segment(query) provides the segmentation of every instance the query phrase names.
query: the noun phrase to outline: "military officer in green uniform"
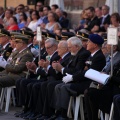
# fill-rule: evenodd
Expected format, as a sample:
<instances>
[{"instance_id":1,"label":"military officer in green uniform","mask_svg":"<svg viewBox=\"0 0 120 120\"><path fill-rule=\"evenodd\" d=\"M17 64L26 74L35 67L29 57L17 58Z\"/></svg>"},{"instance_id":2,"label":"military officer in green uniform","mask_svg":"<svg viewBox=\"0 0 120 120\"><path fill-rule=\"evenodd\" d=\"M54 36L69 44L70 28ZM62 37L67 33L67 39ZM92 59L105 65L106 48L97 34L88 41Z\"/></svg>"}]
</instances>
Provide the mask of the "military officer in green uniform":
<instances>
[{"instance_id":1,"label":"military officer in green uniform","mask_svg":"<svg viewBox=\"0 0 120 120\"><path fill-rule=\"evenodd\" d=\"M16 53L15 51L13 55L12 55L10 60L8 61L6 61L1 55L0 58L0 67L4 68L5 70L1 72L0 73L0 87L5 87L14 86L15 84L15 82L16 80L22 78L20 77L25 77L26 75L27 70L26 66L26 62L28 61L32 61L33 59L32 53L31 52L27 46L28 42L28 38L24 37L26 36L20 35L15 35L14 38L15 38L16 48Z\"/></svg>"},{"instance_id":2,"label":"military officer in green uniform","mask_svg":"<svg viewBox=\"0 0 120 120\"><path fill-rule=\"evenodd\" d=\"M0 29L0 56L4 56L3 57L6 61L10 55L12 51L12 47L11 47L9 42L10 38L10 34L9 31L8 31L4 29ZM3 71L4 69L0 67L0 71Z\"/></svg>"}]
</instances>

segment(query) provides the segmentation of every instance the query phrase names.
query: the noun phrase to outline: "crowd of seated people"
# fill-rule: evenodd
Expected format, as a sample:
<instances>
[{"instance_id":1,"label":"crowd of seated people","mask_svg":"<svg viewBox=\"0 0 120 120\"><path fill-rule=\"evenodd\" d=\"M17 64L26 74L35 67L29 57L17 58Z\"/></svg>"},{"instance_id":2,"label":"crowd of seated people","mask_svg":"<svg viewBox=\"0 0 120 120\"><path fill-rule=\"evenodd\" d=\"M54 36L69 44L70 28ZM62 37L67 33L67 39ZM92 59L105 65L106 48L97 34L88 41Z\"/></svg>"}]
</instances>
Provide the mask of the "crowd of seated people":
<instances>
[{"instance_id":1,"label":"crowd of seated people","mask_svg":"<svg viewBox=\"0 0 120 120\"><path fill-rule=\"evenodd\" d=\"M104 85L85 77L86 72L90 69L93 69L99 72L110 75L111 71L111 46L107 42L107 27L120 27L120 16L117 12L110 15L109 12L110 9L109 6L105 5L95 8L91 6L83 10L82 14L80 16L80 22L77 28L70 28L70 21L67 16L67 13L59 8L59 5L46 6L41 2L37 2L34 10L29 8L29 7L22 4L19 5L15 8L10 7L5 10L0 6L0 88L8 87L12 86L16 86L15 92L16 100L17 107L21 107L21 111L14 114L15 117L19 117L28 120L67 120L70 118L67 115L70 98L71 96L75 97L80 95L84 95L85 120L99 120L98 115L98 111L101 110L103 114L107 113L110 114L111 106L112 102L114 105L114 120L120 120L120 49L120 42L118 38L118 45L113 45L113 75L109 78L108 83ZM37 39L37 28L39 25L41 28L41 35L42 40L39 42ZM118 37L120 36L120 32L118 30Z\"/></svg>"}]
</instances>

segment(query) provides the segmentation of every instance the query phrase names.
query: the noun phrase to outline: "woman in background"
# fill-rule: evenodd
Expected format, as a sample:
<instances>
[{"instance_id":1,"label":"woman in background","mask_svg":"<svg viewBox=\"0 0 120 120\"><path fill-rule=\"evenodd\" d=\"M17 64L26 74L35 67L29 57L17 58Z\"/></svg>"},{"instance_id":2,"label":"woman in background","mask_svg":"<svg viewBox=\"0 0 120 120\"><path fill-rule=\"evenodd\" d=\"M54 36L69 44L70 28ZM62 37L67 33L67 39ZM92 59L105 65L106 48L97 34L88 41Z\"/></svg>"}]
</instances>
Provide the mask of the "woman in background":
<instances>
[{"instance_id":1,"label":"woman in background","mask_svg":"<svg viewBox=\"0 0 120 120\"><path fill-rule=\"evenodd\" d=\"M9 21L9 25L7 29L9 31L19 31L20 30L18 26L16 17L12 16L14 17L11 17Z\"/></svg>"},{"instance_id":2,"label":"woman in background","mask_svg":"<svg viewBox=\"0 0 120 120\"><path fill-rule=\"evenodd\" d=\"M19 19L20 21L19 25L18 23L19 29L20 29L24 28L26 25L27 21L27 17L26 13L22 12L18 15L20 15Z\"/></svg>"},{"instance_id":3,"label":"woman in background","mask_svg":"<svg viewBox=\"0 0 120 120\"><path fill-rule=\"evenodd\" d=\"M38 11L34 10L31 15L32 21L29 23L28 28L30 28L34 33L37 29L37 22L39 18L39 14Z\"/></svg>"}]
</instances>

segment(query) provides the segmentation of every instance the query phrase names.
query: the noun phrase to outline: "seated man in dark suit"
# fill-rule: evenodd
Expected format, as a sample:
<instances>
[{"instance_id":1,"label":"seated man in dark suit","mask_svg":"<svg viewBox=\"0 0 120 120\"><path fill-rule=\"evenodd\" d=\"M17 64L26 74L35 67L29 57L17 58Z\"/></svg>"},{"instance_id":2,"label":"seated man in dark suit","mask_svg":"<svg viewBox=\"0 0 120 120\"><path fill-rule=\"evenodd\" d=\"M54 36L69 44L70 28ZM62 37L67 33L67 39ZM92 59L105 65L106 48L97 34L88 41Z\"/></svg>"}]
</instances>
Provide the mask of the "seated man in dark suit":
<instances>
[{"instance_id":1,"label":"seated man in dark suit","mask_svg":"<svg viewBox=\"0 0 120 120\"><path fill-rule=\"evenodd\" d=\"M83 94L85 89L88 88L91 82L90 80L85 78L84 75L86 71L90 68L100 71L102 70L105 65L105 58L101 50L101 45L102 45L104 41L103 40L99 35L95 34L91 34L88 39L87 50L89 50L91 53L91 58L90 56L89 61L86 61L86 65L83 70L78 71L74 73L65 74L67 75L63 78L63 82L62 84L58 84L55 88L55 93L56 99L57 101L53 104L57 111L58 110L59 112L59 116L61 113L61 117L58 117L57 120L66 120L67 118L67 112L69 101L71 95L76 96L80 94Z\"/></svg>"},{"instance_id":2,"label":"seated man in dark suit","mask_svg":"<svg viewBox=\"0 0 120 120\"><path fill-rule=\"evenodd\" d=\"M43 113L44 115L49 116L53 115L54 113L54 109L51 109L50 104L52 99L51 98L52 95L54 90L55 85L56 85L62 82L61 80L63 76L60 71L55 70L56 73L54 73L53 69L52 71L53 68L52 67L48 70L48 74L51 74L49 75L55 77L53 78L49 81L44 82L41 86L41 90L42 89L39 95L39 98L37 101L38 105L37 103L36 108L37 112L40 112L41 110L41 114ZM59 61L56 62L55 60L52 64L52 65L55 64L60 64L65 67L68 63L70 56L71 56L68 50L67 41L60 41L58 45L58 50L57 48L58 54L61 57ZM44 102L42 102L43 106L43 110L40 102L42 100L39 100L41 97L40 98L41 94L43 97L44 98L45 98ZM56 77L55 75L56 74ZM42 94L41 93L42 91Z\"/></svg>"},{"instance_id":3,"label":"seated man in dark suit","mask_svg":"<svg viewBox=\"0 0 120 120\"><path fill-rule=\"evenodd\" d=\"M120 60L115 66L114 64L113 75L109 81L110 82L106 85L100 87L100 89L90 88L88 90L86 96L89 102L86 104L89 104L90 108L88 112L89 116L88 115L88 120L98 120L98 111L99 109L103 111L103 113L108 113L108 114L110 113L111 105L113 101L113 97L118 94L120 94L120 70L119 72L120 66ZM117 118L116 120L118 120Z\"/></svg>"},{"instance_id":4,"label":"seated man in dark suit","mask_svg":"<svg viewBox=\"0 0 120 120\"><path fill-rule=\"evenodd\" d=\"M105 5L103 5L102 8L102 16L103 14L102 19L100 25L100 32L106 32L106 31L110 24L110 20L109 9L110 9L109 6Z\"/></svg>"},{"instance_id":5,"label":"seated man in dark suit","mask_svg":"<svg viewBox=\"0 0 120 120\"><path fill-rule=\"evenodd\" d=\"M33 78L33 79L37 78L37 75L32 72L28 70L26 77L26 78L23 78L16 81L16 92L17 104L18 106L23 105L24 105L26 93L27 91L26 90L22 88L21 90L20 88L21 80L26 80L27 79L28 80L30 77L30 79ZM41 52L40 57L42 59L46 59L47 53L45 47L45 40L46 40L45 36L42 35L42 41L40 43L41 49L40 54ZM34 56L34 58L33 62L37 65L38 65L39 55L35 55L37 56ZM34 45L39 42L36 40L36 36L34 36L33 42L34 40ZM32 49L28 47L30 50ZM23 92L24 90L24 94L22 94ZM28 81L29 82L30 82L30 80ZM28 61L27 63L29 63ZM38 46L39 48L39 45Z\"/></svg>"},{"instance_id":6,"label":"seated man in dark suit","mask_svg":"<svg viewBox=\"0 0 120 120\"><path fill-rule=\"evenodd\" d=\"M39 90L40 88L41 82L48 80L50 78L48 73L47 71L49 70L45 69L44 68L44 63L46 62L48 65L48 69L51 68L51 65L53 61L59 61L60 57L57 52L56 49L57 51L57 46L58 42L53 38L50 38L45 41L45 47L48 54L48 55L45 60L43 59L41 59L38 63L38 65L41 67L37 67L37 65L33 62L29 62L27 63L27 67L31 72L36 73L38 77L34 79L28 78L30 79L27 79L21 80L20 85L20 89L21 91L20 96L21 94L20 100L20 104L25 106L25 108L22 113L15 114L16 117L22 116L20 117L27 117L25 116L23 115L25 114L26 116L26 112L28 112L28 107L29 101L30 99L30 103L29 107L32 111L30 112L33 112L28 114L32 115L34 111L33 110L35 106L36 108L36 103L38 95ZM35 89L35 94L31 92L34 92L34 90L32 89ZM30 91L28 95L27 92L27 91ZM24 97L28 96L27 97L27 98ZM31 99L30 97L31 95ZM26 94L23 94L24 93Z\"/></svg>"},{"instance_id":7,"label":"seated man in dark suit","mask_svg":"<svg viewBox=\"0 0 120 120\"><path fill-rule=\"evenodd\" d=\"M52 65L56 72L57 71L58 73L62 73L62 76L64 76L66 72L71 73L73 73L80 70L84 68L85 62L89 56L90 54L89 52L82 47L82 43L80 39L76 37L71 37L71 40L74 42L71 42L71 48L69 48L70 51L72 55L70 57L68 63L64 65L65 64L61 64L58 62L59 63L55 62ZM40 98L42 99L38 99L39 104L40 104L42 105L37 105L37 106L39 109L43 114L44 115L37 120L39 120L46 119L54 114L54 110L52 106L51 108L51 102L53 102L52 98L51 100L51 95L53 95L53 91L55 86L57 82L58 79L61 83L61 78L56 77L54 82L53 79L47 86L47 93L45 94L45 90L46 91L43 86L44 82L41 86L42 90L39 92L42 94L39 94L39 98L42 97ZM44 97L46 98L44 99L45 98L40 96L44 96L43 95L49 95L49 101L46 102L46 100L48 97ZM42 111L40 110L42 107L43 106L42 103L44 104L44 109ZM60 51L58 48L58 52L60 55ZM51 71L49 71L47 72L52 74ZM45 105L48 104L48 107ZM62 72L63 70L65 72ZM56 118L51 118L54 119ZM59 45L58 47L60 47ZM52 92L51 90L52 88ZM48 92L49 90L49 94ZM62 68L62 71L61 70Z\"/></svg>"}]
</instances>

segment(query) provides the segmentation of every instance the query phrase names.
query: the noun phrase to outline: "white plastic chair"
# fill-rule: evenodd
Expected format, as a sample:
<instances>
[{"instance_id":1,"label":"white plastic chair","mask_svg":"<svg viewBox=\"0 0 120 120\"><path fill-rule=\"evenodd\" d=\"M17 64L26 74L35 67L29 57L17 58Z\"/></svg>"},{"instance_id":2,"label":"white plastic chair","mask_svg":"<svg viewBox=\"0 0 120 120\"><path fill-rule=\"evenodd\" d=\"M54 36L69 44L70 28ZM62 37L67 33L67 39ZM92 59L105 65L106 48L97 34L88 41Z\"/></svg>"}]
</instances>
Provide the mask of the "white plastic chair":
<instances>
[{"instance_id":1,"label":"white plastic chair","mask_svg":"<svg viewBox=\"0 0 120 120\"><path fill-rule=\"evenodd\" d=\"M79 108L80 106L80 112L81 120L84 120L84 115L83 102L84 95L80 95L76 97L75 106L72 107L72 105L74 105L73 101L75 101L73 99L75 98L71 97L70 100L68 110L68 116L71 117L71 108L73 108L74 116L74 120L78 120L78 116Z\"/></svg>"},{"instance_id":2,"label":"white plastic chair","mask_svg":"<svg viewBox=\"0 0 120 120\"><path fill-rule=\"evenodd\" d=\"M113 120L113 119L114 109L113 111L114 107L114 104L112 102L111 108L109 120Z\"/></svg>"},{"instance_id":3,"label":"white plastic chair","mask_svg":"<svg viewBox=\"0 0 120 120\"><path fill-rule=\"evenodd\" d=\"M113 114L114 110L113 112L114 104L112 102L111 108L110 115L106 113L105 114L105 119L104 119L103 114L103 113L100 109L100 116L101 120L108 120L113 120Z\"/></svg>"},{"instance_id":4,"label":"white plastic chair","mask_svg":"<svg viewBox=\"0 0 120 120\"><path fill-rule=\"evenodd\" d=\"M2 88L2 90L0 100L0 105L1 103L0 108L2 111L4 99L6 98L6 101L5 112L8 112L10 102L11 94L12 92L13 105L15 106L16 105L15 100L15 98L13 88L15 88L15 86L11 86L11 87Z\"/></svg>"},{"instance_id":5,"label":"white plastic chair","mask_svg":"<svg viewBox=\"0 0 120 120\"><path fill-rule=\"evenodd\" d=\"M84 95L78 95L80 96L76 97L75 107L74 120L78 120L78 116L79 108L80 106L80 112L81 120L84 120L85 119L84 116L83 101Z\"/></svg>"}]
</instances>

